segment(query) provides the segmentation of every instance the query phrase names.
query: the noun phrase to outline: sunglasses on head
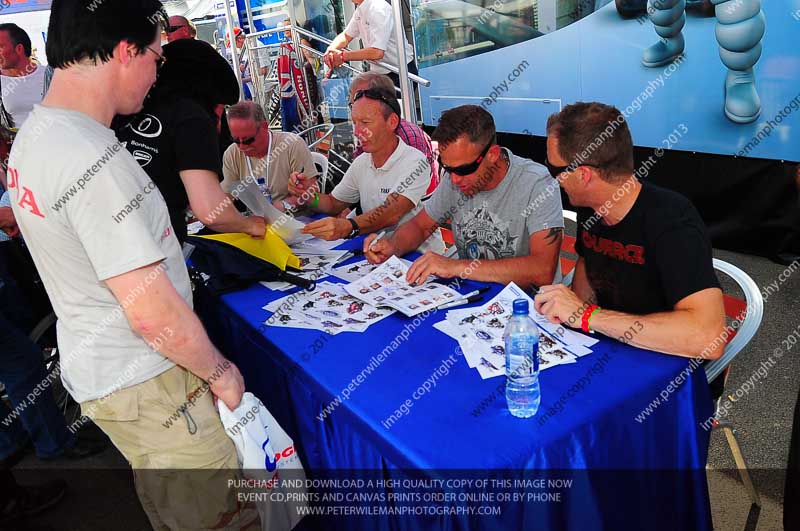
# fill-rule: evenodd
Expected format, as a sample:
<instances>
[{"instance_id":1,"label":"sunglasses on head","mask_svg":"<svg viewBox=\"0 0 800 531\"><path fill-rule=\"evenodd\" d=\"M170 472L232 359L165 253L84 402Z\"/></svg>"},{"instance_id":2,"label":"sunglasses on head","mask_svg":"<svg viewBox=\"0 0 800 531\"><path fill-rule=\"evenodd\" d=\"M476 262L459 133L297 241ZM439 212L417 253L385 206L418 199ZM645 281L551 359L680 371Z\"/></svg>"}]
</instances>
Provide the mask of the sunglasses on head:
<instances>
[{"instance_id":1,"label":"sunglasses on head","mask_svg":"<svg viewBox=\"0 0 800 531\"><path fill-rule=\"evenodd\" d=\"M235 144L242 145L250 145L255 141L257 136L259 133L261 124L260 123L257 127L256 132L254 135L248 138L238 139L234 138L233 140Z\"/></svg>"},{"instance_id":2,"label":"sunglasses on head","mask_svg":"<svg viewBox=\"0 0 800 531\"><path fill-rule=\"evenodd\" d=\"M573 171L579 167L582 166L592 167L597 169L601 168L599 166L592 164L580 164L573 166L571 165L559 166L552 164L546 157L545 161L545 165L553 178L557 178L558 176L566 171Z\"/></svg>"},{"instance_id":3,"label":"sunglasses on head","mask_svg":"<svg viewBox=\"0 0 800 531\"><path fill-rule=\"evenodd\" d=\"M440 154L438 158L439 167L448 173L463 176L475 173L491 147L495 144L495 140L493 137L474 162L454 167L448 166L443 163Z\"/></svg>"},{"instance_id":4,"label":"sunglasses on head","mask_svg":"<svg viewBox=\"0 0 800 531\"><path fill-rule=\"evenodd\" d=\"M384 94L377 90L373 89L356 90L349 105L351 108L354 103L363 97L367 97L369 99L380 101L389 106L391 110L399 116L402 114L396 99L387 98Z\"/></svg>"}]
</instances>

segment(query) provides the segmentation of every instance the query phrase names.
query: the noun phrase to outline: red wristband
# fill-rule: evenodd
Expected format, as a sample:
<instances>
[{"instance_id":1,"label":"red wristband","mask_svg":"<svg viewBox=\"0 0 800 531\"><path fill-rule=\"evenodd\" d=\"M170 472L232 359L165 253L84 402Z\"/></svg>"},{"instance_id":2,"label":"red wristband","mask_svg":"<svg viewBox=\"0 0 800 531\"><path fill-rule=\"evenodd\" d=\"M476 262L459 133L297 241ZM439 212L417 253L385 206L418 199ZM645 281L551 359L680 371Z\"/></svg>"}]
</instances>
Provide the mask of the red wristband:
<instances>
[{"instance_id":1,"label":"red wristband","mask_svg":"<svg viewBox=\"0 0 800 531\"><path fill-rule=\"evenodd\" d=\"M589 321L591 317L595 311L601 309L596 305L589 305L584 311L581 320L581 327L582 331L586 333L590 333L591 331L589 327Z\"/></svg>"}]
</instances>

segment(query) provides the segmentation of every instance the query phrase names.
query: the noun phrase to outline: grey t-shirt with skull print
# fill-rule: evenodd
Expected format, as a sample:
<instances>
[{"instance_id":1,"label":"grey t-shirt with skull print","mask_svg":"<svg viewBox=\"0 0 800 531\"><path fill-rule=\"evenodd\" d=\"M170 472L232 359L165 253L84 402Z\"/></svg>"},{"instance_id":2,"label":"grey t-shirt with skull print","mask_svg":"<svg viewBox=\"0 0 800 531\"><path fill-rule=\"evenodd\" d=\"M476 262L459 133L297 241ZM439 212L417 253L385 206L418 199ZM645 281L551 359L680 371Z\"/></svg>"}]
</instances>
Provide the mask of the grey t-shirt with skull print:
<instances>
[{"instance_id":1,"label":"grey t-shirt with skull print","mask_svg":"<svg viewBox=\"0 0 800 531\"><path fill-rule=\"evenodd\" d=\"M560 192L558 182L551 177L546 167L533 161L516 156L507 149L503 148L510 161L508 172L496 188L486 191L480 191L472 196L465 195L451 182L450 178L443 179L431 198L423 204L428 215L440 224L452 218L452 228L460 259L497 259L530 255L529 236L539 231L564 227Z\"/></svg>"}]
</instances>

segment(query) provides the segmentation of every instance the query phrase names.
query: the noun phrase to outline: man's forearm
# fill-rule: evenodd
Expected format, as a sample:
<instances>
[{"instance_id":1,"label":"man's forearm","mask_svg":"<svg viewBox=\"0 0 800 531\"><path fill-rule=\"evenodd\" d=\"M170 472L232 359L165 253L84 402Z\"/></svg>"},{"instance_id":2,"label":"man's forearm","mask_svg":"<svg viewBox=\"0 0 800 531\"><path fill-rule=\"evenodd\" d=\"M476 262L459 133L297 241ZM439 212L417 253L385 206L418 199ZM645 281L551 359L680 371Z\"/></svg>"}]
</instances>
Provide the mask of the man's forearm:
<instances>
[{"instance_id":1,"label":"man's forearm","mask_svg":"<svg viewBox=\"0 0 800 531\"><path fill-rule=\"evenodd\" d=\"M328 194L318 194L319 200L317 204L312 206L314 199L306 203L306 206L315 211L318 212L334 216L339 214L344 208Z\"/></svg>"},{"instance_id":2,"label":"man's forearm","mask_svg":"<svg viewBox=\"0 0 800 531\"><path fill-rule=\"evenodd\" d=\"M397 256L402 256L417 249L431 234L425 234L425 230L412 220L401 225L391 238L391 243L396 252Z\"/></svg>"},{"instance_id":3,"label":"man's forearm","mask_svg":"<svg viewBox=\"0 0 800 531\"><path fill-rule=\"evenodd\" d=\"M346 33L342 32L335 37L327 49L330 50L336 50L341 49L347 46Z\"/></svg>"},{"instance_id":4,"label":"man's forearm","mask_svg":"<svg viewBox=\"0 0 800 531\"><path fill-rule=\"evenodd\" d=\"M347 50L344 55L343 59L347 61L354 61L367 60L378 61L383 59L385 53L381 50L376 48L365 48L358 50Z\"/></svg>"},{"instance_id":5,"label":"man's forearm","mask_svg":"<svg viewBox=\"0 0 800 531\"><path fill-rule=\"evenodd\" d=\"M225 233L230 232L249 233L253 223L252 219L242 215L235 207L231 198L226 195L215 210L207 213L199 218L203 224L218 232Z\"/></svg>"},{"instance_id":6,"label":"man's forearm","mask_svg":"<svg viewBox=\"0 0 800 531\"><path fill-rule=\"evenodd\" d=\"M403 213L395 212L391 208L387 208L384 212L379 212L377 208L355 217L355 220L359 227L361 234L367 234L376 232L386 227L396 225L402 217Z\"/></svg>"},{"instance_id":7,"label":"man's forearm","mask_svg":"<svg viewBox=\"0 0 800 531\"><path fill-rule=\"evenodd\" d=\"M699 357L713 341L706 341L707 331L699 328L690 310L677 310L646 315L637 315L602 309L591 318L590 325L591 329L610 337L637 347L687 357ZM721 354L724 348L720 348L715 354L714 358Z\"/></svg>"},{"instance_id":8,"label":"man's forearm","mask_svg":"<svg viewBox=\"0 0 800 531\"><path fill-rule=\"evenodd\" d=\"M217 367L224 362L225 358L211 342L197 316L186 306L185 310L179 310L171 314L167 314L157 322L144 326L139 326L134 329L153 347L166 357L206 381L217 371Z\"/></svg>"},{"instance_id":9,"label":"man's forearm","mask_svg":"<svg viewBox=\"0 0 800 531\"><path fill-rule=\"evenodd\" d=\"M541 263L541 260L533 259L528 256L489 260L480 260L478 265L467 268L471 260L460 260L466 273L465 278L478 281L505 284L513 282L525 289L534 286L539 286L552 284L554 278L555 270L551 265Z\"/></svg>"}]
</instances>

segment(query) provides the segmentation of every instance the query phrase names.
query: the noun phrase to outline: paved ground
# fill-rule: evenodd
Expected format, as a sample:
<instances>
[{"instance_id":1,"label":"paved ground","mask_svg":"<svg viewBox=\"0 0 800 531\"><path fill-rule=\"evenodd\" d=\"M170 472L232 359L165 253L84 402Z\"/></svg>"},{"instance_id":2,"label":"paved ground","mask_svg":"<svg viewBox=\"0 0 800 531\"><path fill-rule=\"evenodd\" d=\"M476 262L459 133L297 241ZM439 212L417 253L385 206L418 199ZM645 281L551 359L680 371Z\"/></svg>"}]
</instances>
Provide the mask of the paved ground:
<instances>
[{"instance_id":1,"label":"paved ground","mask_svg":"<svg viewBox=\"0 0 800 531\"><path fill-rule=\"evenodd\" d=\"M763 323L750 345L736 358L725 392L735 399L728 417L737 429L741 446L751 468L756 486L761 493L763 505L760 514L749 514L750 505L745 488L740 484L724 435L715 432L712 436L709 457L709 480L715 529L725 531L741 530L774 531L781 530L784 469L786 465L793 409L800 385L800 346L796 346L778 360L773 353L798 326L797 310L800 306L800 269L767 297ZM62 477L70 483L71 491L66 500L37 520L54 528L73 531L90 530L146 530L151 529L136 499L131 475L123 458L113 448L101 455L81 463L81 471L64 465L44 466L30 455L15 469L22 482L35 482L47 477ZM746 272L763 288L776 281L786 268L762 258L715 250L716 257L735 264ZM768 359L771 354L775 363L763 378L757 375L747 395L740 391L738 400L735 393ZM104 437L95 431L92 436ZM726 291L732 288L726 281Z\"/></svg>"}]
</instances>

